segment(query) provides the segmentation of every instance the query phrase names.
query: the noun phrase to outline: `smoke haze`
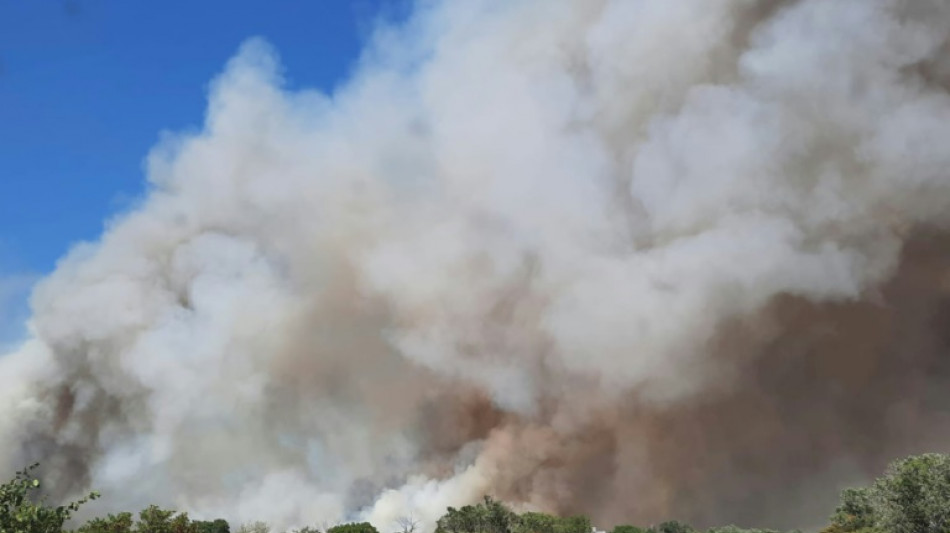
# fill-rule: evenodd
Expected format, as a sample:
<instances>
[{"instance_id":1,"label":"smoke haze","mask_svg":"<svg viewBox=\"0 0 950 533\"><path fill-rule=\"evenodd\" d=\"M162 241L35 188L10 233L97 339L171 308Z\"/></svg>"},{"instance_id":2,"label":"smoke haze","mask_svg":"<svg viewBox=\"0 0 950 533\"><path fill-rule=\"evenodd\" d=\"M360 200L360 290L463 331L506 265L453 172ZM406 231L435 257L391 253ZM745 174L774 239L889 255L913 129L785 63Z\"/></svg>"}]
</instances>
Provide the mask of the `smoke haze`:
<instances>
[{"instance_id":1,"label":"smoke haze","mask_svg":"<svg viewBox=\"0 0 950 533\"><path fill-rule=\"evenodd\" d=\"M0 468L11 471L36 459L61 497L94 487L104 493L101 508L134 509L153 503L238 522L261 519L279 528L366 518L388 532L398 517L411 514L430 527L443 510L491 494L529 509L589 513L600 527L675 518L696 523L808 527L823 523L841 486L862 482L898 455L950 446L950 179L950 5L942 0L441 0L428 0L401 26L379 26L351 79L333 95L284 89L277 53L260 39L247 41L212 85L203 131L164 139L148 157L149 194L136 208L111 221L99 241L75 247L33 292L29 339L0 360Z\"/></svg>"}]
</instances>

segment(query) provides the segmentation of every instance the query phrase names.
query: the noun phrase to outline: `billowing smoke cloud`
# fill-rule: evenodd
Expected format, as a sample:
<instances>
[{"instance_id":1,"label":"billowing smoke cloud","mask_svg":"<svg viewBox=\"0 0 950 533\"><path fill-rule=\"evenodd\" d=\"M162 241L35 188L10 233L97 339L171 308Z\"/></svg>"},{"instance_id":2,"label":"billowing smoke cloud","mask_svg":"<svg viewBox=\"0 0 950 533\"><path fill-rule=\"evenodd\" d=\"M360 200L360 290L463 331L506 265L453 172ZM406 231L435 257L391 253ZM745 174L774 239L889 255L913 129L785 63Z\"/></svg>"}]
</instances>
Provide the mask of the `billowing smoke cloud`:
<instances>
[{"instance_id":1,"label":"billowing smoke cloud","mask_svg":"<svg viewBox=\"0 0 950 533\"><path fill-rule=\"evenodd\" d=\"M351 80L333 95L284 89L275 52L258 39L247 42L212 86L204 131L168 138L149 156L150 191L139 207L112 221L99 242L75 248L33 293L29 341L0 360L0 466L11 469L38 458L63 496L94 486L105 493L104 505L125 509L156 503L236 521L264 519L279 527L367 518L388 531L398 517L412 514L429 526L446 508L492 494L531 509L591 513L599 525L678 518L696 522L802 527L820 524L841 485L862 481L896 455L949 446L950 415L950 179L950 5L942 0L517 0L506 2L446 0L422 2L404 25L380 28Z\"/></svg>"}]
</instances>

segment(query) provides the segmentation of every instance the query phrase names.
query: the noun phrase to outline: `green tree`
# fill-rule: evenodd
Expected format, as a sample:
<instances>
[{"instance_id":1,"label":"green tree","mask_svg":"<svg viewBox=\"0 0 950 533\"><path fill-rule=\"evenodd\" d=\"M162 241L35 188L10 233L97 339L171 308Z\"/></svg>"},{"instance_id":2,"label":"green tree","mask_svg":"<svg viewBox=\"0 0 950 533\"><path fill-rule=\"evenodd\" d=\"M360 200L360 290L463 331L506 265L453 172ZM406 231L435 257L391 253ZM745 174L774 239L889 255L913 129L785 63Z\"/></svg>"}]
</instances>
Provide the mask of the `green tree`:
<instances>
[{"instance_id":1,"label":"green tree","mask_svg":"<svg viewBox=\"0 0 950 533\"><path fill-rule=\"evenodd\" d=\"M663 522L651 529L653 531L657 533L696 533L694 529L689 525L675 520Z\"/></svg>"},{"instance_id":2,"label":"green tree","mask_svg":"<svg viewBox=\"0 0 950 533\"><path fill-rule=\"evenodd\" d=\"M467 506L457 509L449 507L446 514L437 521L436 533L515 533L519 527L519 517L513 512L498 501L486 496L481 504Z\"/></svg>"},{"instance_id":3,"label":"green tree","mask_svg":"<svg viewBox=\"0 0 950 533\"><path fill-rule=\"evenodd\" d=\"M210 521L191 521L186 513L179 513L169 510L165 510L153 505L140 512L138 521L133 520L133 515L127 512L114 515L110 514L105 518L96 518L89 521L76 530L76 533L229 533L229 524L222 519Z\"/></svg>"},{"instance_id":4,"label":"green tree","mask_svg":"<svg viewBox=\"0 0 950 533\"><path fill-rule=\"evenodd\" d=\"M31 472L40 465L34 464L15 474L13 479L6 483L0 485L0 533L59 533L63 525L82 504L99 497L98 493L92 492L86 497L66 505L54 507L47 504L45 500L38 495L41 485L40 481L32 476Z\"/></svg>"},{"instance_id":5,"label":"green tree","mask_svg":"<svg viewBox=\"0 0 950 533\"><path fill-rule=\"evenodd\" d=\"M950 456L938 454L925 454L900 460L890 465L883 478L876 481L871 496L877 527L888 533L947 533L950 529Z\"/></svg>"},{"instance_id":6,"label":"green tree","mask_svg":"<svg viewBox=\"0 0 950 533\"><path fill-rule=\"evenodd\" d=\"M115 515L111 514L104 518L95 518L87 522L77 529L77 533L132 533L134 524L133 514L126 512Z\"/></svg>"},{"instance_id":7,"label":"green tree","mask_svg":"<svg viewBox=\"0 0 950 533\"><path fill-rule=\"evenodd\" d=\"M528 512L523 514L519 517L518 524L516 528L517 533L554 533L557 520L557 517L548 514L535 512Z\"/></svg>"},{"instance_id":8,"label":"green tree","mask_svg":"<svg viewBox=\"0 0 950 533\"><path fill-rule=\"evenodd\" d=\"M616 525L610 533L647 533L647 530L633 525Z\"/></svg>"},{"instance_id":9,"label":"green tree","mask_svg":"<svg viewBox=\"0 0 950 533\"><path fill-rule=\"evenodd\" d=\"M556 519L554 533L591 533L593 529L590 519L588 517L580 515L558 518Z\"/></svg>"},{"instance_id":10,"label":"green tree","mask_svg":"<svg viewBox=\"0 0 950 533\"><path fill-rule=\"evenodd\" d=\"M378 530L371 524L367 522L360 523L351 523L339 525L332 527L327 530L327 533L378 533Z\"/></svg>"},{"instance_id":11,"label":"green tree","mask_svg":"<svg viewBox=\"0 0 950 533\"><path fill-rule=\"evenodd\" d=\"M267 523L260 521L253 522L242 524L238 530L238 533L270 533L270 527Z\"/></svg>"},{"instance_id":12,"label":"green tree","mask_svg":"<svg viewBox=\"0 0 950 533\"><path fill-rule=\"evenodd\" d=\"M709 528L708 533L780 533L775 530L754 528L746 529L731 525L729 526ZM798 532L790 532L793 533L800 533Z\"/></svg>"},{"instance_id":13,"label":"green tree","mask_svg":"<svg viewBox=\"0 0 950 533\"><path fill-rule=\"evenodd\" d=\"M198 533L230 533L230 527L227 521L221 519L217 519L212 521L194 521L197 527ZM314 531L313 533L319 533Z\"/></svg>"},{"instance_id":14,"label":"green tree","mask_svg":"<svg viewBox=\"0 0 950 533\"><path fill-rule=\"evenodd\" d=\"M831 525L823 530L822 533L839 533L862 532L869 533L873 531L877 520L874 505L874 490L872 486L867 488L850 488L842 491L839 504L831 518Z\"/></svg>"},{"instance_id":15,"label":"green tree","mask_svg":"<svg viewBox=\"0 0 950 533\"><path fill-rule=\"evenodd\" d=\"M840 503L831 518L831 524L821 533L947 533L950 529L950 456L939 454L926 454L898 460L890 465L883 476L870 487L846 489L841 494Z\"/></svg>"},{"instance_id":16,"label":"green tree","mask_svg":"<svg viewBox=\"0 0 950 533\"><path fill-rule=\"evenodd\" d=\"M304 526L304 527L292 530L291 529L291 533L322 533L320 529L315 527L308 526Z\"/></svg>"},{"instance_id":17,"label":"green tree","mask_svg":"<svg viewBox=\"0 0 950 533\"><path fill-rule=\"evenodd\" d=\"M169 510L164 510L153 504L139 513L139 521L136 528L136 533L173 533L172 519L176 512Z\"/></svg>"},{"instance_id":18,"label":"green tree","mask_svg":"<svg viewBox=\"0 0 950 533\"><path fill-rule=\"evenodd\" d=\"M526 512L515 519L513 529L516 533L591 533L592 529L589 518L584 516L560 517L544 513L532 512Z\"/></svg>"}]
</instances>

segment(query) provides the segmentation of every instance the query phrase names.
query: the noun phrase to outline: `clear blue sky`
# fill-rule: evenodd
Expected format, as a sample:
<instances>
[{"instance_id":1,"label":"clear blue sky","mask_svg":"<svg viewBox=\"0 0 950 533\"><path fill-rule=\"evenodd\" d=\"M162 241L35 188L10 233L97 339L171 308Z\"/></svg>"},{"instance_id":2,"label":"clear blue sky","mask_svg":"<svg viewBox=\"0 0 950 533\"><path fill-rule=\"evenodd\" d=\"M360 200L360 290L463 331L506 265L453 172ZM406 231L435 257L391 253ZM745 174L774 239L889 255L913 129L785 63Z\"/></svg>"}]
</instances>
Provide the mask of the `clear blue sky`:
<instances>
[{"instance_id":1,"label":"clear blue sky","mask_svg":"<svg viewBox=\"0 0 950 533\"><path fill-rule=\"evenodd\" d=\"M47 272L72 242L98 236L103 219L143 189L142 160L162 129L180 130L197 127L203 119L207 84L247 37L263 36L277 47L292 85L330 89L348 73L374 16L384 7L393 8L395 2L383 0L172 0L150 1L120 0L0 0L0 271Z\"/></svg>"},{"instance_id":2,"label":"clear blue sky","mask_svg":"<svg viewBox=\"0 0 950 533\"><path fill-rule=\"evenodd\" d=\"M347 75L377 14L405 9L405 0L0 0L0 340L9 332L10 322L24 313L22 303L29 276L48 272L73 242L96 238L105 219L143 191L142 161L162 130L192 129L202 124L207 84L247 37L263 36L278 48L291 85L330 89Z\"/></svg>"}]
</instances>

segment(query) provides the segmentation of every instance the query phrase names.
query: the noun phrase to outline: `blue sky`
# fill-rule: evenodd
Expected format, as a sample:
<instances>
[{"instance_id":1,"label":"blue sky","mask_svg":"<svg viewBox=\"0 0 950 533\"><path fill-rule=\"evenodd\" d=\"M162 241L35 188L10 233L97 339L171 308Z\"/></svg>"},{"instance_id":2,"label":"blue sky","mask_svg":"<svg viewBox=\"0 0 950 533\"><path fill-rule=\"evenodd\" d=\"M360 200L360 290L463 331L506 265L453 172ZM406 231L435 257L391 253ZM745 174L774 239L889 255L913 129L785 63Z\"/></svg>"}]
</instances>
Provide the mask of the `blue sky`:
<instances>
[{"instance_id":1,"label":"blue sky","mask_svg":"<svg viewBox=\"0 0 950 533\"><path fill-rule=\"evenodd\" d=\"M142 160L163 130L181 131L197 128L203 120L207 84L246 38L261 35L277 47L291 86L330 89L346 77L378 13L396 13L407 2L394 0L175 0L147 1L119 0L0 0L0 281L0 340L9 335L11 324L24 313L23 302L31 277L50 271L73 242L97 238L104 220L143 192Z\"/></svg>"}]
</instances>

